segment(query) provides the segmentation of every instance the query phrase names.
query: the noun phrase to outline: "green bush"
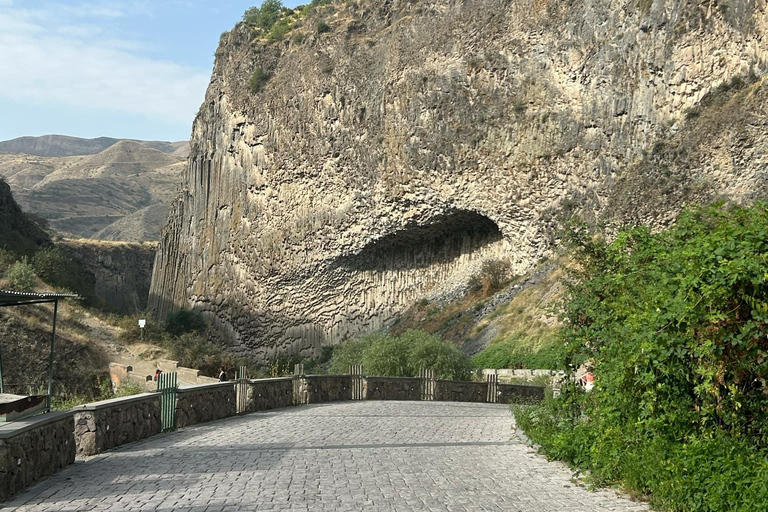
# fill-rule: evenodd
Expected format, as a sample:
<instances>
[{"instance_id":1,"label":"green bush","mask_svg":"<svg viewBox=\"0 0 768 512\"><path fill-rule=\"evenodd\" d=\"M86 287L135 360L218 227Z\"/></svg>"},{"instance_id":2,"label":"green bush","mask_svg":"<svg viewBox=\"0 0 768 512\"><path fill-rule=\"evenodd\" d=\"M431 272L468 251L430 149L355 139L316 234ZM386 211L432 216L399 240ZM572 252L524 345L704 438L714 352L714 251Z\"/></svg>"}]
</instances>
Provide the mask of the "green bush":
<instances>
[{"instance_id":1,"label":"green bush","mask_svg":"<svg viewBox=\"0 0 768 512\"><path fill-rule=\"evenodd\" d=\"M271 73L264 71L261 67L257 67L253 72L249 80L249 84L248 85L249 91L253 94L260 92L263 87L266 83L271 77Z\"/></svg>"},{"instance_id":2,"label":"green bush","mask_svg":"<svg viewBox=\"0 0 768 512\"><path fill-rule=\"evenodd\" d=\"M76 293L87 300L91 304L95 298L94 291L95 279L83 268L81 263L75 260L63 250L57 247L50 247L39 250L32 259L32 264L37 275L49 285Z\"/></svg>"},{"instance_id":3,"label":"green bush","mask_svg":"<svg viewBox=\"0 0 768 512\"><path fill-rule=\"evenodd\" d=\"M438 336L415 330L410 330L397 337L383 333L370 334L356 340L352 340L340 345L334 349L329 370L332 373L347 374L352 364L362 364L365 374L375 376L395 376L406 377L417 376L420 369L434 369L438 378L459 380L468 378L470 373L468 361L458 348L452 344L441 340Z\"/></svg>"},{"instance_id":4,"label":"green bush","mask_svg":"<svg viewBox=\"0 0 768 512\"><path fill-rule=\"evenodd\" d=\"M329 369L329 373L334 374L348 374L351 365L362 364L363 355L367 347L384 334L374 333L355 339L344 342L334 348Z\"/></svg>"},{"instance_id":5,"label":"green bush","mask_svg":"<svg viewBox=\"0 0 768 512\"><path fill-rule=\"evenodd\" d=\"M593 362L596 387L591 393L583 393L575 385L566 386L561 396L538 407L517 410L519 423L546 453L590 471L591 478L598 484L620 482L628 489L651 498L653 504L664 509L709 512L725 510L750 511L768 504L768 378L768 270L768 204L758 203L748 209L721 205L685 211L670 230L655 234L643 226L624 230L610 244L580 228L569 234L577 265L572 273L563 304L566 362L575 365L587 359Z\"/></svg>"},{"instance_id":6,"label":"green bush","mask_svg":"<svg viewBox=\"0 0 768 512\"><path fill-rule=\"evenodd\" d=\"M402 338L388 335L378 335L365 349L361 362L366 374L380 376L390 376L397 377L412 376L413 374L408 355L408 346Z\"/></svg>"},{"instance_id":7,"label":"green bush","mask_svg":"<svg viewBox=\"0 0 768 512\"><path fill-rule=\"evenodd\" d=\"M273 41L279 41L283 40L286 34L293 28L288 18L283 18L272 26L269 32L268 40Z\"/></svg>"},{"instance_id":8,"label":"green bush","mask_svg":"<svg viewBox=\"0 0 768 512\"><path fill-rule=\"evenodd\" d=\"M436 377L440 379L465 380L470 379L470 372L469 363L466 357L455 345L442 341L437 335L415 330L409 330L400 335L400 340L407 348L408 363L410 370L410 375L417 375L420 368L435 370Z\"/></svg>"},{"instance_id":9,"label":"green bush","mask_svg":"<svg viewBox=\"0 0 768 512\"><path fill-rule=\"evenodd\" d=\"M36 285L37 277L35 273L34 268L28 261L27 257L23 257L21 261L17 261L10 266L6 272L6 278L9 280L10 286L14 291L25 292L33 291Z\"/></svg>"},{"instance_id":10,"label":"green bush","mask_svg":"<svg viewBox=\"0 0 768 512\"><path fill-rule=\"evenodd\" d=\"M320 34L326 33L331 31L331 27L324 21L322 20L317 23L317 33Z\"/></svg>"},{"instance_id":11,"label":"green bush","mask_svg":"<svg viewBox=\"0 0 768 512\"><path fill-rule=\"evenodd\" d=\"M180 309L169 314L166 320L166 331L173 336L179 336L188 333L194 332L199 333L207 328L207 324L205 320L199 312L186 309Z\"/></svg>"},{"instance_id":12,"label":"green bush","mask_svg":"<svg viewBox=\"0 0 768 512\"><path fill-rule=\"evenodd\" d=\"M278 21L283 10L283 3L279 0L264 0L260 6L247 9L243 16L243 21L250 25L261 29L268 32L277 21Z\"/></svg>"}]
</instances>

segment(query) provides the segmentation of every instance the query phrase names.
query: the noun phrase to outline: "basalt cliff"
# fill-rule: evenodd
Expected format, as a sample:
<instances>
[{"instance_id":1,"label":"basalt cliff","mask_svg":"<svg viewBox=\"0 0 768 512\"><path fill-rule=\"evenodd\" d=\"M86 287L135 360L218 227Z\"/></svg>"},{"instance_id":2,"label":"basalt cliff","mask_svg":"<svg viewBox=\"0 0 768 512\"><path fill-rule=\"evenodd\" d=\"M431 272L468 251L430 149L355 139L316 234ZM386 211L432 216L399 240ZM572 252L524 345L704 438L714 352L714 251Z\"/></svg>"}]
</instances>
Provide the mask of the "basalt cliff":
<instances>
[{"instance_id":1,"label":"basalt cliff","mask_svg":"<svg viewBox=\"0 0 768 512\"><path fill-rule=\"evenodd\" d=\"M455 292L485 259L506 259L515 273L528 272L557 245L557 226L575 214L597 225L642 222L661 229L687 204L724 197L747 202L767 195L768 87L761 78L768 68L768 17L765 0L416 0L354 0L315 8L281 41L267 41L243 23L222 36L209 88L194 125L188 167L159 244L150 293L150 306L160 318L179 306L197 308L209 318L216 334L235 351L262 361L283 354L315 355L321 347L381 327L417 299Z\"/></svg>"}]
</instances>

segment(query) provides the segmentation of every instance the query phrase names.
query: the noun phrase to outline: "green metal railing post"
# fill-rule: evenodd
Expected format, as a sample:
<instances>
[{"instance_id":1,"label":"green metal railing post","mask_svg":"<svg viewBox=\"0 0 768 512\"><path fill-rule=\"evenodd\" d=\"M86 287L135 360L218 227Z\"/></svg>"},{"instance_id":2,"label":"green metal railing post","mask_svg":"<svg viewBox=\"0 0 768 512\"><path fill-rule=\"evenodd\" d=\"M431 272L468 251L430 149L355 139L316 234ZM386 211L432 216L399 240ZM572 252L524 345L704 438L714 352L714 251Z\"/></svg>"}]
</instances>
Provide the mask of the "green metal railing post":
<instances>
[{"instance_id":1,"label":"green metal railing post","mask_svg":"<svg viewBox=\"0 0 768 512\"><path fill-rule=\"evenodd\" d=\"M51 337L51 348L49 358L48 392L46 402L46 407L47 411L51 411L53 384L53 368L54 362L55 340L57 316L58 304L58 300L54 300L53 327Z\"/></svg>"},{"instance_id":2,"label":"green metal railing post","mask_svg":"<svg viewBox=\"0 0 768 512\"><path fill-rule=\"evenodd\" d=\"M0 349L0 394L4 393L4 388L3 369L1 349L0 347Z\"/></svg>"},{"instance_id":3,"label":"green metal railing post","mask_svg":"<svg viewBox=\"0 0 768 512\"><path fill-rule=\"evenodd\" d=\"M161 416L162 432L173 431L176 427L175 422L176 400L177 385L178 381L176 372L170 373L161 373L158 378L158 390L161 395Z\"/></svg>"}]
</instances>

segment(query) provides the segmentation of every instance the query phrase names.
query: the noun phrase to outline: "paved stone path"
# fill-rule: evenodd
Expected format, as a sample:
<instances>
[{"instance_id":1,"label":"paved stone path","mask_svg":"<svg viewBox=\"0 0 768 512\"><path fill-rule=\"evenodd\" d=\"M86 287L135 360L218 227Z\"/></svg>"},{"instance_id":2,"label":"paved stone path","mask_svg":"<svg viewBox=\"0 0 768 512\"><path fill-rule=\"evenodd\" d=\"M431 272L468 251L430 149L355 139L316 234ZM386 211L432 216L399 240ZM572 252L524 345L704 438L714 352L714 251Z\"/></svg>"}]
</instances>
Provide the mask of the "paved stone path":
<instances>
[{"instance_id":1,"label":"paved stone path","mask_svg":"<svg viewBox=\"0 0 768 512\"><path fill-rule=\"evenodd\" d=\"M365 401L304 406L227 419L148 439L75 464L5 505L15 512L52 511L170 511L180 512L279 511L431 511L620 512L649 510L645 504L630 501L609 490L591 492L571 481L571 472L560 463L550 463L514 437L514 420L506 405L429 402L401 402Z\"/></svg>"}]
</instances>

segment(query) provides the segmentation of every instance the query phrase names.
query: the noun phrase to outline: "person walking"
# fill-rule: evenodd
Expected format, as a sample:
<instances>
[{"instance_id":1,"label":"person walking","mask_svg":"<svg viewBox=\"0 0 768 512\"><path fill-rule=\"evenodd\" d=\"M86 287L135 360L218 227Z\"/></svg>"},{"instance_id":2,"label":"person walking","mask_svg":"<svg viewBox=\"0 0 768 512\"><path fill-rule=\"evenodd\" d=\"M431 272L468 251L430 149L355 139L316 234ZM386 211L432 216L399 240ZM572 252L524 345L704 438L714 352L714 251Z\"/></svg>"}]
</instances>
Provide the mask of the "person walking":
<instances>
[{"instance_id":1,"label":"person walking","mask_svg":"<svg viewBox=\"0 0 768 512\"><path fill-rule=\"evenodd\" d=\"M224 382L228 380L227 377L227 375L224 368L223 367L220 369L219 380L220 382Z\"/></svg>"}]
</instances>

